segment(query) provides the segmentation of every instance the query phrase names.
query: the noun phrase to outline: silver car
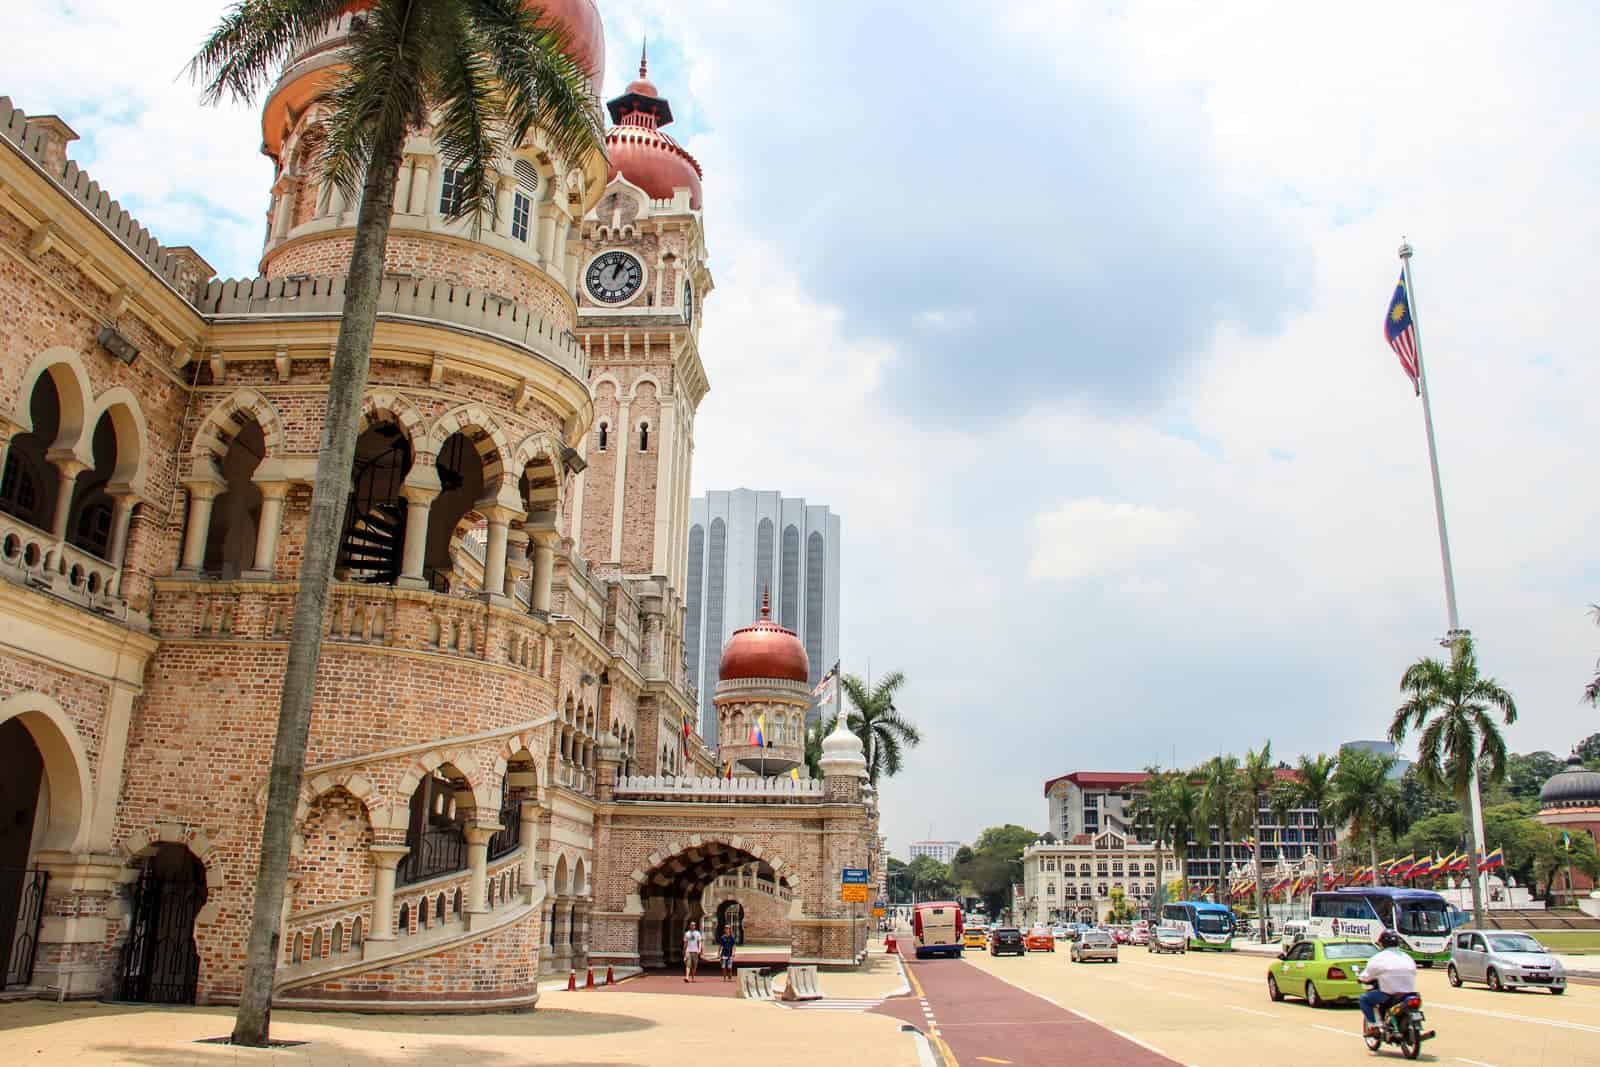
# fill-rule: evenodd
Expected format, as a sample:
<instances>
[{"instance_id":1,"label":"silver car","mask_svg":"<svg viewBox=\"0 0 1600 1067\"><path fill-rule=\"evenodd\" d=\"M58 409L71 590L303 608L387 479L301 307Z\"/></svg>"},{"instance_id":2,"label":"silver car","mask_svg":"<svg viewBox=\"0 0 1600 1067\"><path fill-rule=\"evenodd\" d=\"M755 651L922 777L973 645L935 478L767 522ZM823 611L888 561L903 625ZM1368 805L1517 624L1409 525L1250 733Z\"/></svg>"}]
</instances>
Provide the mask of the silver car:
<instances>
[{"instance_id":1,"label":"silver car","mask_svg":"<svg viewBox=\"0 0 1600 1067\"><path fill-rule=\"evenodd\" d=\"M1447 968L1447 976L1451 986L1459 986L1468 981L1483 982L1496 992L1523 988L1543 988L1557 995L1565 993L1566 978L1562 964L1529 934L1517 931L1458 929L1452 936L1451 960Z\"/></svg>"},{"instance_id":2,"label":"silver car","mask_svg":"<svg viewBox=\"0 0 1600 1067\"><path fill-rule=\"evenodd\" d=\"M1090 960L1101 960L1116 963L1118 959L1118 946L1110 933L1096 928L1085 931L1071 946L1071 958L1073 962L1086 962Z\"/></svg>"}]
</instances>

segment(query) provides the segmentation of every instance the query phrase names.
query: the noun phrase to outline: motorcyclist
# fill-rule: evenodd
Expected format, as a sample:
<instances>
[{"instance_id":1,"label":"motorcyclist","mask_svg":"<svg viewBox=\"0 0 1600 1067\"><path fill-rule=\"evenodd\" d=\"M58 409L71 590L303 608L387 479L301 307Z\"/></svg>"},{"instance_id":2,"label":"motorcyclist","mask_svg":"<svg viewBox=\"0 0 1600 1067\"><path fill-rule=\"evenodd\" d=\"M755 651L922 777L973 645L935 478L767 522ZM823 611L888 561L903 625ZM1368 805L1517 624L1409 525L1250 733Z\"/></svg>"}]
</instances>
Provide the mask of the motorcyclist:
<instances>
[{"instance_id":1,"label":"motorcyclist","mask_svg":"<svg viewBox=\"0 0 1600 1067\"><path fill-rule=\"evenodd\" d=\"M1366 1036L1376 1036L1382 1033L1381 1014L1397 999L1414 993L1416 989L1417 969L1415 961L1400 947L1401 939L1393 930L1385 929L1378 935L1377 942L1381 950L1368 961L1361 976L1361 981L1374 987L1363 993L1360 999L1360 1007L1364 1017Z\"/></svg>"}]
</instances>

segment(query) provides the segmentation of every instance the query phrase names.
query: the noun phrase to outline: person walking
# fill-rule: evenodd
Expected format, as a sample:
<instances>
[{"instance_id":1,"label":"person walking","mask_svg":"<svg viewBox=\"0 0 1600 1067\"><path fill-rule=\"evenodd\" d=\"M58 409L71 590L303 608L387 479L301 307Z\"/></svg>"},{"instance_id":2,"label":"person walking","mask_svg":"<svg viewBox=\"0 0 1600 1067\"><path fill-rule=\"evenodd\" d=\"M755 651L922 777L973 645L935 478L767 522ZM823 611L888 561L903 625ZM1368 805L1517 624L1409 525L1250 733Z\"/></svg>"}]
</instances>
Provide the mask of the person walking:
<instances>
[{"instance_id":1,"label":"person walking","mask_svg":"<svg viewBox=\"0 0 1600 1067\"><path fill-rule=\"evenodd\" d=\"M698 923L692 923L686 927L683 937L685 972L684 980L689 983L694 981L703 947L703 939Z\"/></svg>"},{"instance_id":2,"label":"person walking","mask_svg":"<svg viewBox=\"0 0 1600 1067\"><path fill-rule=\"evenodd\" d=\"M734 951L737 940L730 926L724 925L718 940L722 981L734 981Z\"/></svg>"}]
</instances>

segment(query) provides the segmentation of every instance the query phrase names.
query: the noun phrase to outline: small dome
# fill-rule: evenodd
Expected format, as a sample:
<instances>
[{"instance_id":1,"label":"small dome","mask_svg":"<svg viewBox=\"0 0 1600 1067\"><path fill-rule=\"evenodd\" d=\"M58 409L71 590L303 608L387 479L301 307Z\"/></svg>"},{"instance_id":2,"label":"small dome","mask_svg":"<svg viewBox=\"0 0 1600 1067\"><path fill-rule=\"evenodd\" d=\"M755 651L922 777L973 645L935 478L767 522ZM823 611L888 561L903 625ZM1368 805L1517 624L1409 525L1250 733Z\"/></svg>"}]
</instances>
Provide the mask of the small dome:
<instances>
[{"instance_id":1,"label":"small dome","mask_svg":"<svg viewBox=\"0 0 1600 1067\"><path fill-rule=\"evenodd\" d=\"M670 104L648 77L647 57L642 53L638 78L629 84L623 94L609 101L607 106L614 124L606 133L607 154L611 163L607 182L621 175L655 199L671 199L676 188L689 188L691 209L700 211L702 171L697 161L671 137L660 130L673 121Z\"/></svg>"},{"instance_id":2,"label":"small dome","mask_svg":"<svg viewBox=\"0 0 1600 1067\"><path fill-rule=\"evenodd\" d=\"M1600 807L1600 773L1585 768L1578 754L1572 754L1564 769L1547 780L1540 793L1541 808L1563 808Z\"/></svg>"},{"instance_id":3,"label":"small dome","mask_svg":"<svg viewBox=\"0 0 1600 1067\"><path fill-rule=\"evenodd\" d=\"M849 730L843 714L837 718L834 730L825 737L822 744L823 753L819 762L824 777L841 776L867 778L867 772L864 748L859 737Z\"/></svg>"},{"instance_id":4,"label":"small dome","mask_svg":"<svg viewBox=\"0 0 1600 1067\"><path fill-rule=\"evenodd\" d=\"M797 634L771 621L769 597L763 593L762 618L750 626L735 631L722 653L719 670L719 681L750 679L779 679L805 683L809 681L809 659Z\"/></svg>"}]
</instances>

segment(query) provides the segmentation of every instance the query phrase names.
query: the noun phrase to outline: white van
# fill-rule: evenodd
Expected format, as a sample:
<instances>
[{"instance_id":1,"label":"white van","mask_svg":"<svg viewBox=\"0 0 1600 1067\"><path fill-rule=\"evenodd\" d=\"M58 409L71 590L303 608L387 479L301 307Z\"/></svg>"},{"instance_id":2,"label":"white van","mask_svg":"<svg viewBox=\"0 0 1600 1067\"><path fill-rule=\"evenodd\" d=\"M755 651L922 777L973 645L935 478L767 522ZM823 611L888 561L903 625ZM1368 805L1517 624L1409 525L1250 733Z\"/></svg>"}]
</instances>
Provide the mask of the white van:
<instances>
[{"instance_id":1,"label":"white van","mask_svg":"<svg viewBox=\"0 0 1600 1067\"><path fill-rule=\"evenodd\" d=\"M1281 943L1287 945L1291 945L1297 941L1304 939L1308 936L1309 924L1306 920L1287 920L1282 924Z\"/></svg>"},{"instance_id":2,"label":"white van","mask_svg":"<svg viewBox=\"0 0 1600 1067\"><path fill-rule=\"evenodd\" d=\"M913 914L913 937L916 957L921 960L931 955L962 956L964 925L962 907L954 901L936 901L916 904Z\"/></svg>"}]
</instances>

